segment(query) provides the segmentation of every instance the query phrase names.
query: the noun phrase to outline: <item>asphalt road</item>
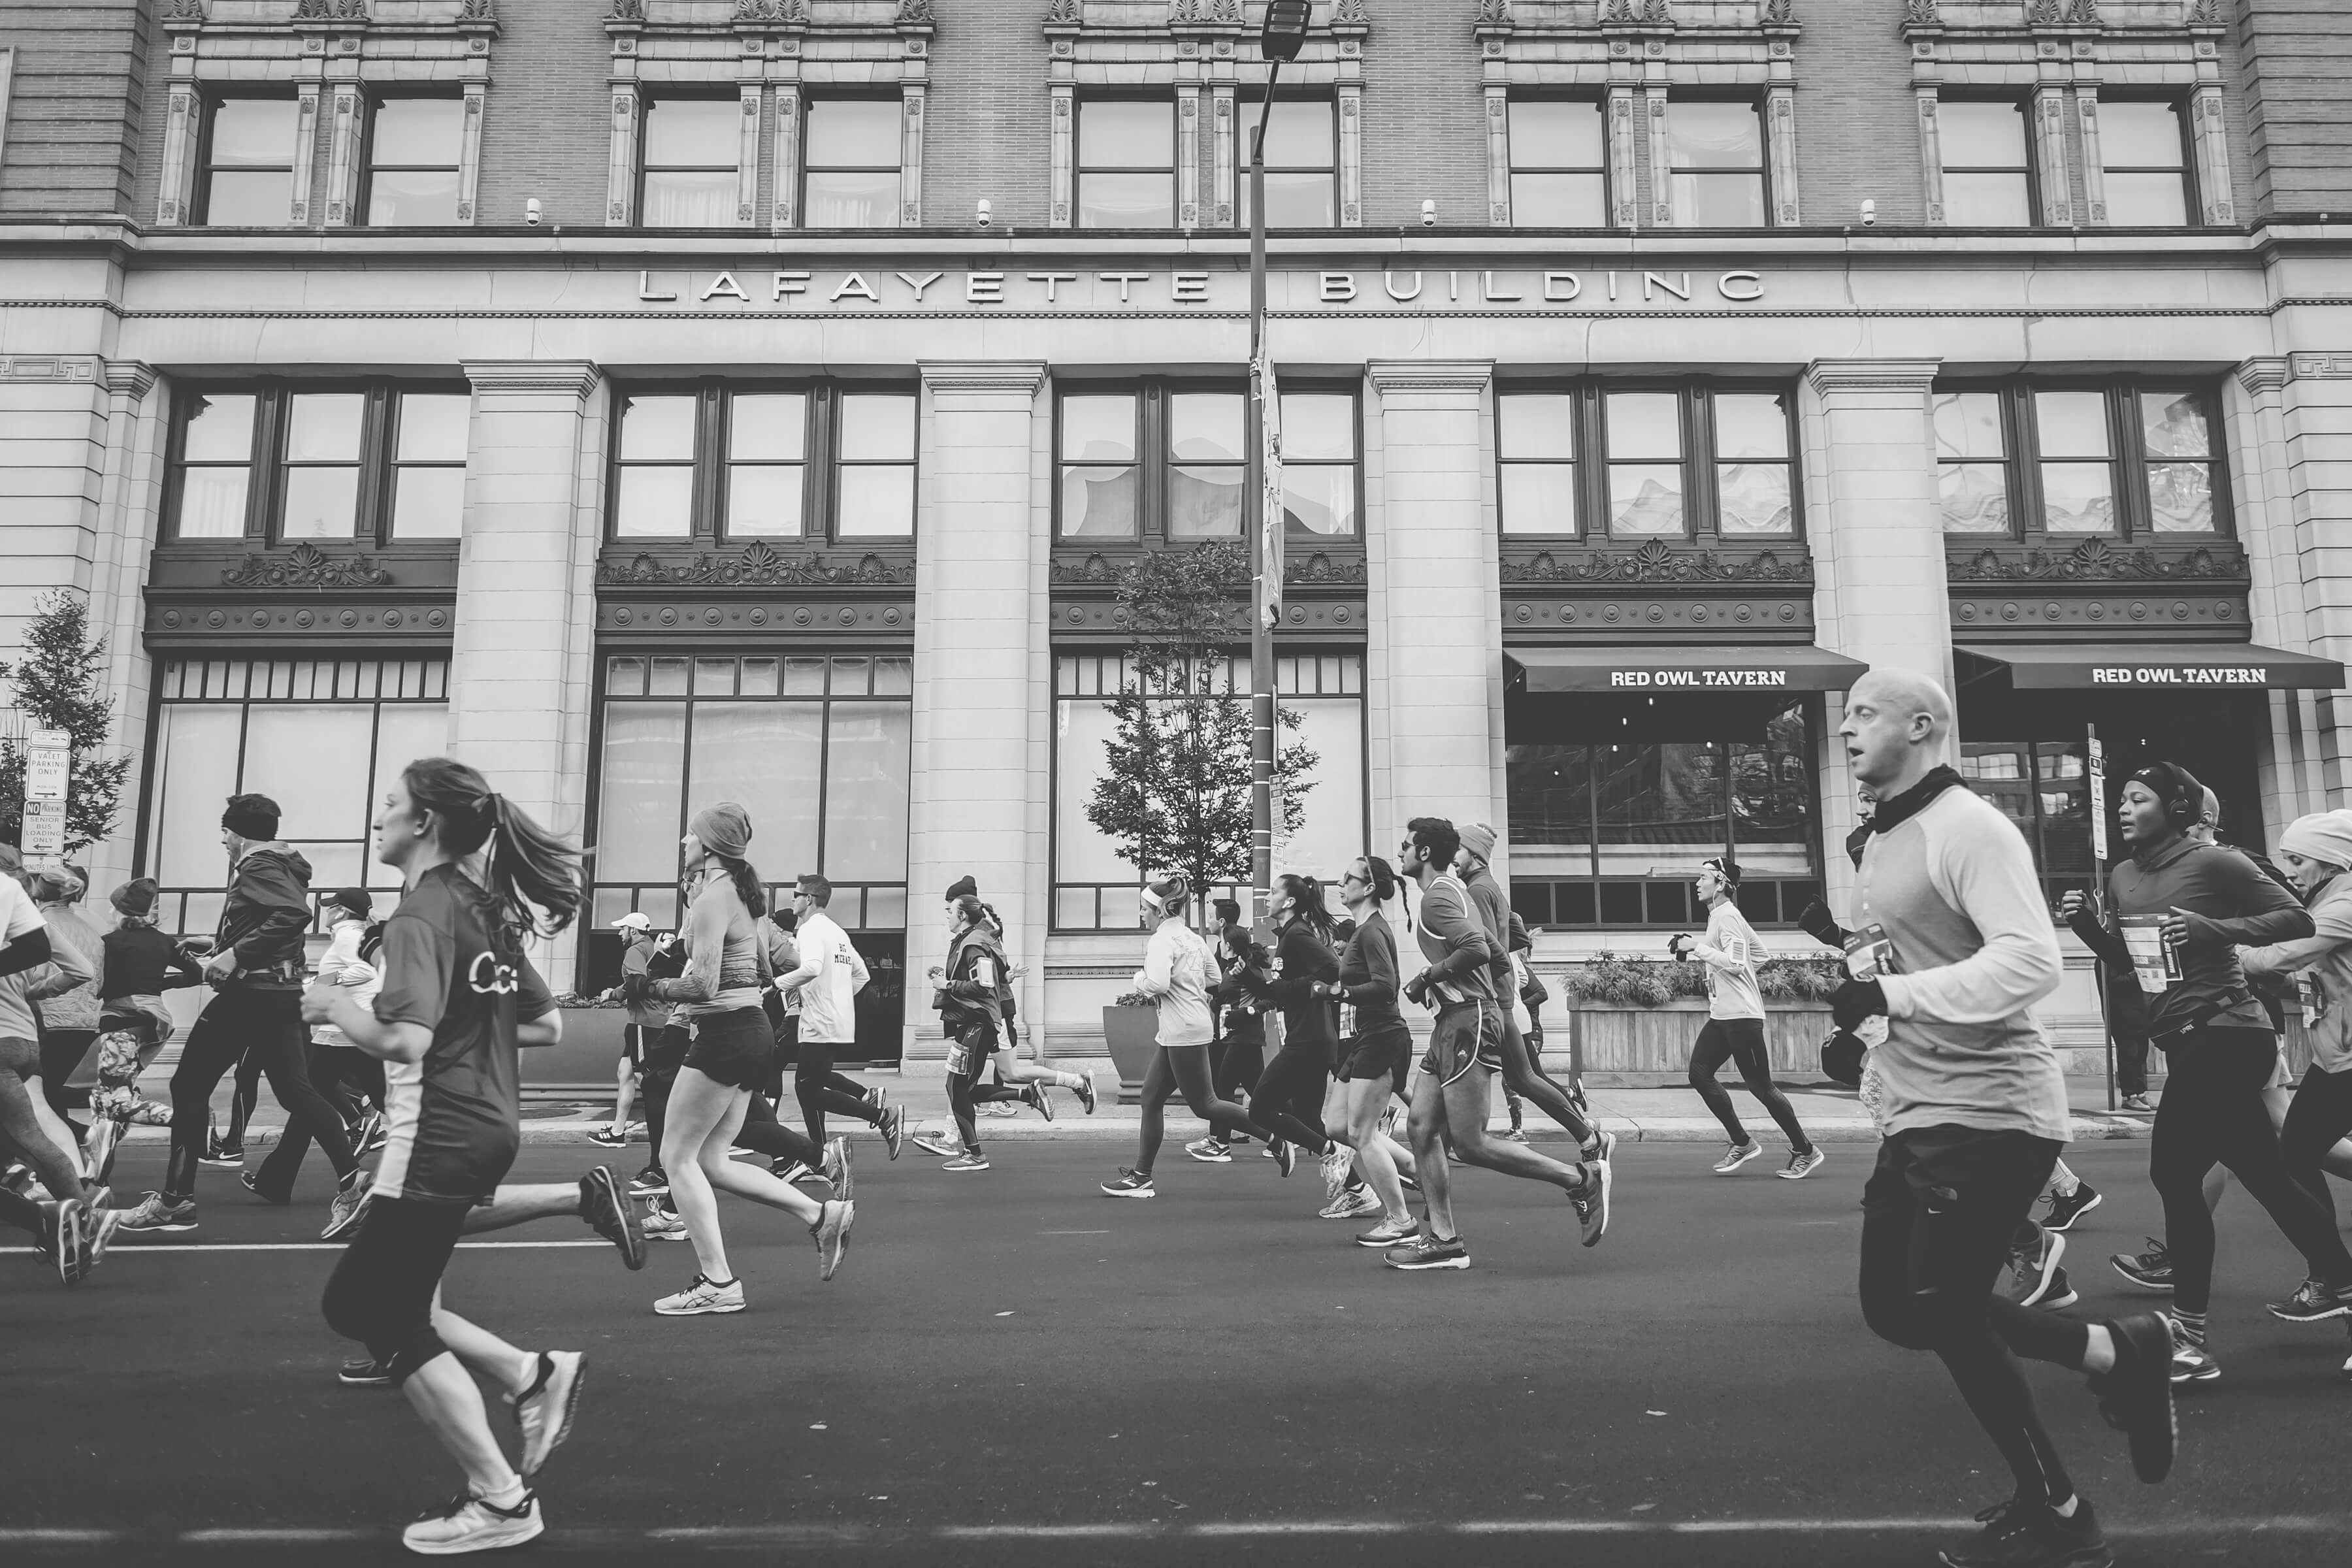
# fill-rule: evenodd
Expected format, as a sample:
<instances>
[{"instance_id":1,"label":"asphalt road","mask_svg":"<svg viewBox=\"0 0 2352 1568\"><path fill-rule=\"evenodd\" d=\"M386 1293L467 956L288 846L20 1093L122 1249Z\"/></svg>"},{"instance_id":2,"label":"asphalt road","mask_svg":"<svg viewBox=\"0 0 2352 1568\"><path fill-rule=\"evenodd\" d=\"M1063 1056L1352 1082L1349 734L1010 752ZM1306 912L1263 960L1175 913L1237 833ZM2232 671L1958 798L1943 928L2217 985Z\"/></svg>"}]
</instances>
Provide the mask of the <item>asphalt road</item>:
<instances>
[{"instance_id":1,"label":"asphalt road","mask_svg":"<svg viewBox=\"0 0 2352 1568\"><path fill-rule=\"evenodd\" d=\"M528 1347L585 1349L590 1371L578 1429L541 1479L551 1531L528 1552L541 1561L620 1563L751 1553L825 1563L1520 1564L1633 1555L1652 1564L1927 1563L1969 1512L2008 1493L2008 1479L1936 1363L1871 1339L1852 1300L1864 1150L1842 1147L1811 1181L1711 1177L1705 1145L1624 1148L1617 1225L1601 1247L1581 1250L1569 1207L1547 1189L1469 1172L1457 1194L1475 1267L1465 1274L1396 1275L1312 1213L1321 1194L1307 1167L1287 1184L1255 1158L1222 1169L1164 1156L1154 1202L1098 1196L1115 1152L1094 1145L1003 1145L990 1174L949 1177L912 1150L895 1166L862 1144L856 1244L835 1282L819 1284L806 1236L783 1216L730 1203L724 1215L751 1308L736 1317L659 1320L648 1304L693 1271L686 1246L661 1242L638 1275L567 1221L512 1231L461 1253L446 1281L451 1304ZM395 1563L397 1525L457 1489L457 1477L395 1394L341 1388L331 1373L345 1351L316 1310L332 1253L264 1246L311 1239L324 1216L323 1166L291 1211L265 1208L207 1171L197 1247L153 1252L126 1243L91 1281L68 1293L24 1257L0 1258L0 1384L12 1441L0 1494L0 1562ZM2345 1330L2276 1323L2259 1306L2297 1276L2296 1260L2242 1193L2227 1202L2213 1339L2225 1380L2184 1400L2181 1464L2165 1487L2141 1487L2074 1376L2034 1370L2054 1432L2128 1563L2314 1563L2352 1561L2352 1517L2342 1481ZM2102 1261L2158 1228L2140 1143L2078 1148L2077 1167L2109 1195L2072 1242L2083 1309L2097 1314L2147 1307ZM588 1150L528 1149L519 1177L551 1180L584 1167ZM128 1193L157 1179L160 1152L131 1150L117 1173Z\"/></svg>"}]
</instances>

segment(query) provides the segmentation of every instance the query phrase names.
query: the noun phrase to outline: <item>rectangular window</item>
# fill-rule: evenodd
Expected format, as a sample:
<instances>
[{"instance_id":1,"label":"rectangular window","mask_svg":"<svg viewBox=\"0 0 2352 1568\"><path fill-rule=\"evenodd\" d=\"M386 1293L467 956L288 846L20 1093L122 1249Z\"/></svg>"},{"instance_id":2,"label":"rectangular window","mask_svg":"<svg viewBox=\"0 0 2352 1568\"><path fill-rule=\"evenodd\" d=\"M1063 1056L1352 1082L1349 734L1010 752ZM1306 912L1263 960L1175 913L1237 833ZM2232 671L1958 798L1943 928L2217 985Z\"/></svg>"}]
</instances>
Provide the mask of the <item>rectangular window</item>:
<instances>
[{"instance_id":1,"label":"rectangular window","mask_svg":"<svg viewBox=\"0 0 2352 1568\"><path fill-rule=\"evenodd\" d=\"M445 226L457 225L465 112L465 101L457 98L384 98L374 104L368 138L368 170L363 221L373 226Z\"/></svg>"},{"instance_id":2,"label":"rectangular window","mask_svg":"<svg viewBox=\"0 0 2352 1568\"><path fill-rule=\"evenodd\" d=\"M1099 99L1080 100L1077 107L1076 166L1078 227L1171 228L1175 223L1174 104L1169 100Z\"/></svg>"},{"instance_id":3,"label":"rectangular window","mask_svg":"<svg viewBox=\"0 0 2352 1568\"><path fill-rule=\"evenodd\" d=\"M1565 393L1506 394L1496 396L1499 522L1503 534L1574 536L1579 532L1574 430L1574 398Z\"/></svg>"},{"instance_id":4,"label":"rectangular window","mask_svg":"<svg viewBox=\"0 0 2352 1568\"><path fill-rule=\"evenodd\" d=\"M1608 226L1609 214L1603 106L1594 100L1513 99L1508 104L1507 131L1511 222L1522 227L1600 228Z\"/></svg>"},{"instance_id":5,"label":"rectangular window","mask_svg":"<svg viewBox=\"0 0 2352 1568\"><path fill-rule=\"evenodd\" d=\"M620 400L617 474L613 510L614 537L623 539L687 538L692 534L697 417L700 399L691 395L625 396Z\"/></svg>"},{"instance_id":6,"label":"rectangular window","mask_svg":"<svg viewBox=\"0 0 2352 1568\"><path fill-rule=\"evenodd\" d=\"M2137 399L2152 531L2158 533L2208 533L2215 531L2215 459L2212 416L2208 399L2201 394L2176 391L2142 391Z\"/></svg>"},{"instance_id":7,"label":"rectangular window","mask_svg":"<svg viewBox=\"0 0 2352 1568\"><path fill-rule=\"evenodd\" d=\"M2033 210L2026 109L2022 101L1941 100L1937 105L1937 137L1942 167L1945 224L1959 227L2006 227L2032 226Z\"/></svg>"},{"instance_id":8,"label":"rectangular window","mask_svg":"<svg viewBox=\"0 0 2352 1568\"><path fill-rule=\"evenodd\" d=\"M1353 539L1358 533L1357 411L1354 395L1282 391L1279 396L1283 496L1286 536L1296 539Z\"/></svg>"},{"instance_id":9,"label":"rectangular window","mask_svg":"<svg viewBox=\"0 0 2352 1568\"><path fill-rule=\"evenodd\" d=\"M806 116L803 210L804 226L812 229L898 227L901 160L900 102L898 99L819 98L809 100Z\"/></svg>"},{"instance_id":10,"label":"rectangular window","mask_svg":"<svg viewBox=\"0 0 2352 1568\"><path fill-rule=\"evenodd\" d=\"M734 227L737 218L742 110L738 98L658 98L646 104L639 211L644 226L662 228Z\"/></svg>"},{"instance_id":11,"label":"rectangular window","mask_svg":"<svg viewBox=\"0 0 2352 1568\"><path fill-rule=\"evenodd\" d=\"M2100 145L2108 224L2114 226L2179 227L2189 225L2193 205L2186 139L2179 106L2162 101L2102 101L2099 105Z\"/></svg>"},{"instance_id":12,"label":"rectangular window","mask_svg":"<svg viewBox=\"0 0 2352 1568\"><path fill-rule=\"evenodd\" d=\"M1615 537L1680 536L1685 531L1685 480L1681 399L1675 393L1609 393L1604 398L1608 462L1609 532Z\"/></svg>"},{"instance_id":13,"label":"rectangular window","mask_svg":"<svg viewBox=\"0 0 2352 1568\"><path fill-rule=\"evenodd\" d=\"M1167 532L1171 541L1241 538L1243 529L1244 464L1245 395L1227 393L1176 393L1168 397Z\"/></svg>"},{"instance_id":14,"label":"rectangular window","mask_svg":"<svg viewBox=\"0 0 2352 1568\"><path fill-rule=\"evenodd\" d=\"M1973 788L2015 825L2032 850L2046 897L2053 902L2067 890L2090 890L2099 879L2091 837L2089 779L2084 742L1990 742L1962 743L1958 770Z\"/></svg>"},{"instance_id":15,"label":"rectangular window","mask_svg":"<svg viewBox=\"0 0 2352 1568\"><path fill-rule=\"evenodd\" d=\"M245 537L254 462L257 398L254 394L192 394L183 406L174 535L181 539Z\"/></svg>"},{"instance_id":16,"label":"rectangular window","mask_svg":"<svg viewBox=\"0 0 2352 1568\"><path fill-rule=\"evenodd\" d=\"M1502 534L1524 537L1602 537L1622 540L1715 536L1734 540L1791 538L1799 532L1801 514L1790 395L1782 389L1699 384L1654 389L1588 383L1569 387L1506 389L1496 395L1496 487Z\"/></svg>"},{"instance_id":17,"label":"rectangular window","mask_svg":"<svg viewBox=\"0 0 2352 1568\"><path fill-rule=\"evenodd\" d=\"M469 395L404 393L398 395L393 458L392 537L395 539L458 538L462 527L471 400Z\"/></svg>"},{"instance_id":18,"label":"rectangular window","mask_svg":"<svg viewBox=\"0 0 2352 1568\"><path fill-rule=\"evenodd\" d=\"M1073 395L1061 397L1058 455L1059 536L1066 539L1129 540L1138 538L1139 515L1138 395L1126 393L1108 395Z\"/></svg>"},{"instance_id":19,"label":"rectangular window","mask_svg":"<svg viewBox=\"0 0 2352 1568\"><path fill-rule=\"evenodd\" d=\"M614 461L610 530L615 539L912 541L915 524L918 398L912 391L849 389L830 382L779 390L708 383L626 391L618 398L619 429Z\"/></svg>"},{"instance_id":20,"label":"rectangular window","mask_svg":"<svg viewBox=\"0 0 2352 1568\"><path fill-rule=\"evenodd\" d=\"M840 397L835 537L841 540L911 539L914 533L917 399L913 395L854 393Z\"/></svg>"},{"instance_id":21,"label":"rectangular window","mask_svg":"<svg viewBox=\"0 0 2352 1568\"><path fill-rule=\"evenodd\" d=\"M1053 923L1055 931L1133 930L1142 875L1117 854L1118 845L1096 828L1087 814L1115 733L1108 703L1134 676L1117 654L1059 655L1055 662L1055 764ZM1309 872L1334 885L1351 859L1364 852L1367 833L1361 655L1351 653L1277 656L1275 684L1283 708L1299 714L1300 727L1284 733L1315 752L1317 762L1301 779L1304 821L1278 847L1279 864ZM1245 715L1250 679L1246 654L1223 667L1226 685ZM1208 889L1205 898L1235 895L1227 888Z\"/></svg>"},{"instance_id":22,"label":"rectangular window","mask_svg":"<svg viewBox=\"0 0 2352 1568\"><path fill-rule=\"evenodd\" d=\"M1727 537L1786 537L1795 532L1789 399L1779 394L1717 393L1711 400L1716 447L1716 481L1718 531Z\"/></svg>"},{"instance_id":23,"label":"rectangular window","mask_svg":"<svg viewBox=\"0 0 2352 1568\"><path fill-rule=\"evenodd\" d=\"M279 536L288 540L352 539L358 525L361 446L367 398L359 393L296 393L288 401L289 412L281 463L282 511Z\"/></svg>"},{"instance_id":24,"label":"rectangular window","mask_svg":"<svg viewBox=\"0 0 2352 1568\"><path fill-rule=\"evenodd\" d=\"M2105 534L2116 531L2112 438L2105 394L2094 391L2037 391L2032 397L2036 436L2042 527L2052 534Z\"/></svg>"},{"instance_id":25,"label":"rectangular window","mask_svg":"<svg viewBox=\"0 0 2352 1568\"><path fill-rule=\"evenodd\" d=\"M462 532L471 403L470 393L446 385L384 383L306 386L280 383L252 389L187 389L176 398L165 516L166 537L175 540L262 538L272 542L353 541L371 545L457 538Z\"/></svg>"},{"instance_id":26,"label":"rectangular window","mask_svg":"<svg viewBox=\"0 0 2352 1568\"><path fill-rule=\"evenodd\" d=\"M282 227L291 224L292 173L299 125L299 105L291 97L228 97L211 101L203 161L203 224L226 227Z\"/></svg>"},{"instance_id":27,"label":"rectangular window","mask_svg":"<svg viewBox=\"0 0 2352 1568\"><path fill-rule=\"evenodd\" d=\"M724 532L730 539L796 538L804 532L805 461L809 399L804 393L734 395L729 401L729 440Z\"/></svg>"},{"instance_id":28,"label":"rectangular window","mask_svg":"<svg viewBox=\"0 0 2352 1568\"><path fill-rule=\"evenodd\" d=\"M1753 101L1673 100L1666 105L1672 202L1676 223L1690 227L1759 227L1767 223L1762 115Z\"/></svg>"},{"instance_id":29,"label":"rectangular window","mask_svg":"<svg viewBox=\"0 0 2352 1568\"><path fill-rule=\"evenodd\" d=\"M350 885L375 888L380 904L392 902L398 874L373 861L370 824L385 788L409 761L446 752L449 740L446 660L166 660L160 672L153 790L144 832L144 867L163 887L160 923L169 932L210 932L217 919L227 866L218 842L220 803L233 792L267 793L281 806L280 834L311 864L314 895Z\"/></svg>"},{"instance_id":30,"label":"rectangular window","mask_svg":"<svg viewBox=\"0 0 2352 1568\"><path fill-rule=\"evenodd\" d=\"M1329 99L1277 100L1266 127L1265 153L1267 228L1329 228L1337 226L1337 137L1335 106ZM1241 105L1237 154L1240 222L1245 228L1251 221L1249 157L1260 116L1260 100L1252 97Z\"/></svg>"},{"instance_id":31,"label":"rectangular window","mask_svg":"<svg viewBox=\"0 0 2352 1568\"><path fill-rule=\"evenodd\" d=\"M2204 535L2229 532L2226 471L2221 459L2218 402L2210 389L2126 383L2104 387L2021 384L1979 388L1938 386L1931 397L1942 510L1947 534L2074 540L2094 536Z\"/></svg>"},{"instance_id":32,"label":"rectangular window","mask_svg":"<svg viewBox=\"0 0 2352 1568\"><path fill-rule=\"evenodd\" d=\"M1938 494L1945 532L1956 534L2007 535L2011 532L2010 479L2000 395L1990 392L1937 392L1932 397L1932 421L1938 461Z\"/></svg>"}]
</instances>

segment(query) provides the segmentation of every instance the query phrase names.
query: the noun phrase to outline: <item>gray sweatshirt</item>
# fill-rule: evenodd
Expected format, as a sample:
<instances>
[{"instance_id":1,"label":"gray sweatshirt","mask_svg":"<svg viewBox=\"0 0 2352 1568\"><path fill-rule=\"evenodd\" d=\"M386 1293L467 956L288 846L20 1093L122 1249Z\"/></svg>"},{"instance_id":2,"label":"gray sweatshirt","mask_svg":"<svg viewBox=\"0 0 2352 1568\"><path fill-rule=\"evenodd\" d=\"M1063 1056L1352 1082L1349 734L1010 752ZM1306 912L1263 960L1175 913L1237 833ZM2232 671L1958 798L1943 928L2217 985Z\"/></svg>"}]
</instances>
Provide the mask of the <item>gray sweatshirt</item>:
<instances>
[{"instance_id":1,"label":"gray sweatshirt","mask_svg":"<svg viewBox=\"0 0 2352 1568\"><path fill-rule=\"evenodd\" d=\"M1851 927L1882 929L1892 954L1881 981L1888 1003L1889 1038L1874 1055L1882 1084L1888 1135L1936 1126L2019 1131L2063 1142L2070 1133L2061 1064L2031 1008L2059 984L2062 957L2029 852L2021 835L1996 808L1963 787L1950 787L1891 829L1872 835L1860 864Z\"/></svg>"},{"instance_id":2,"label":"gray sweatshirt","mask_svg":"<svg viewBox=\"0 0 2352 1568\"><path fill-rule=\"evenodd\" d=\"M2261 947L2238 947L2236 954L2249 978L2293 979L2314 1059L2323 1071L2332 1074L2352 1071L2352 872L2337 874L2320 888L2311 900L2310 912L2316 929L2314 935Z\"/></svg>"}]
</instances>

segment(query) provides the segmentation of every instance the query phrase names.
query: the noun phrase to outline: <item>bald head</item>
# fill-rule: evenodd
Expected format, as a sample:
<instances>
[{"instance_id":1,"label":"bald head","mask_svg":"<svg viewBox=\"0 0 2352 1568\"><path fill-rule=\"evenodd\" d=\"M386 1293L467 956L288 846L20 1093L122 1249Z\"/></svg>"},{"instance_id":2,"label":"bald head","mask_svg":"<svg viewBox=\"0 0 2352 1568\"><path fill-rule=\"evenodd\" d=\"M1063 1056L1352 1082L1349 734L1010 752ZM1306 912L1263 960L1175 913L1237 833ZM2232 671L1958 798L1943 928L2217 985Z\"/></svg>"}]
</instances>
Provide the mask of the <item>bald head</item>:
<instances>
[{"instance_id":1,"label":"bald head","mask_svg":"<svg viewBox=\"0 0 2352 1568\"><path fill-rule=\"evenodd\" d=\"M1844 721L1840 729L1857 783L1873 797L1882 801L1904 791L1943 761L1955 721L1951 699L1938 680L1922 671L1889 667L1870 669L1846 695Z\"/></svg>"}]
</instances>

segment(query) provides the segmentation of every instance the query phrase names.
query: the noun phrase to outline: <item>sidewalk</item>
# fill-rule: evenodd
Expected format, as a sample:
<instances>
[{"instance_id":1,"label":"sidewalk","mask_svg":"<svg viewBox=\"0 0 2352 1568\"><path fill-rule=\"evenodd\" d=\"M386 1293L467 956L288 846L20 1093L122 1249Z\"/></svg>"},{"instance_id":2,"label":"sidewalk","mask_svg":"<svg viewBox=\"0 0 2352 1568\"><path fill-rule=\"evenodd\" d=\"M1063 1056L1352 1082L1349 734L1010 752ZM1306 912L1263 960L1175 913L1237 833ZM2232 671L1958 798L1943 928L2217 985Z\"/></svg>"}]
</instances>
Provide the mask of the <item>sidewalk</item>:
<instances>
[{"instance_id":1,"label":"sidewalk","mask_svg":"<svg viewBox=\"0 0 2352 1568\"><path fill-rule=\"evenodd\" d=\"M1725 1134L1688 1088L1607 1088L1588 1090L1594 1121L1623 1142L1722 1142ZM1089 1118L1068 1090L1053 1091L1056 1120L1050 1124L1024 1107L1017 1117L981 1119L982 1142L1011 1140L1131 1141L1137 1133L1138 1109L1117 1103L1117 1076L1107 1060L1092 1063L1101 1099L1097 1114ZM1876 1142L1879 1134L1853 1092L1829 1084L1781 1084L1808 1134L1822 1143L1858 1144ZM522 1132L526 1145L586 1143L589 1131L610 1123L610 1093L593 1101L527 1103ZM2075 1142L2147 1137L2149 1115L2106 1112L2105 1082L2095 1079L2068 1079ZM939 1078L919 1069L913 1077L879 1069L856 1076L888 1091L891 1102L907 1110L909 1130L949 1122L945 1087ZM1735 1106L1752 1135L1772 1147L1780 1142L1777 1128L1744 1088L1729 1083ZM274 1143L284 1118L266 1091L247 1136L248 1146ZM1175 1100L1168 1107L1167 1136L1177 1142L1202 1135L1207 1128ZM1532 1138L1549 1142L1560 1135L1548 1118L1529 1107L1524 1127ZM1509 1125L1498 1083L1488 1127L1498 1131ZM163 1129L137 1128L130 1135L132 1143L163 1141ZM838 1116L831 1120L843 1131L871 1139L871 1131ZM226 1122L226 1092L215 1098L215 1120ZM1061 1063L1068 1070L1086 1070L1086 1062ZM642 1121L642 1107L633 1108L632 1120ZM794 1121L793 1107L783 1107L785 1119Z\"/></svg>"}]
</instances>

